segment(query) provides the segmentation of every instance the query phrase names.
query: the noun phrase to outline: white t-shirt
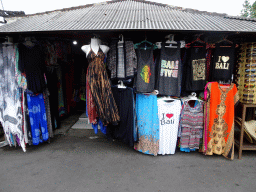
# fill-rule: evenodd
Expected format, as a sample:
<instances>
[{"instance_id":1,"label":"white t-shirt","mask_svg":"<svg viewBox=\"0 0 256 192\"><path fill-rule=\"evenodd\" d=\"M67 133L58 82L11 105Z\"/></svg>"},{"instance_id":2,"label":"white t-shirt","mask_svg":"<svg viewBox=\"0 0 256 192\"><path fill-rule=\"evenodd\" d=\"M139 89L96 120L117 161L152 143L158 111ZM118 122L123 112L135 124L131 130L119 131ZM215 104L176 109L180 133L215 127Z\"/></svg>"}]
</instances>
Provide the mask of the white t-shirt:
<instances>
[{"instance_id":1,"label":"white t-shirt","mask_svg":"<svg viewBox=\"0 0 256 192\"><path fill-rule=\"evenodd\" d=\"M177 139L179 122L180 118L181 106L181 102L180 100L176 100L170 101L171 100L158 99L158 107L159 127L159 150L158 154L163 154L161 155L170 154L175 154Z\"/></svg>"}]
</instances>

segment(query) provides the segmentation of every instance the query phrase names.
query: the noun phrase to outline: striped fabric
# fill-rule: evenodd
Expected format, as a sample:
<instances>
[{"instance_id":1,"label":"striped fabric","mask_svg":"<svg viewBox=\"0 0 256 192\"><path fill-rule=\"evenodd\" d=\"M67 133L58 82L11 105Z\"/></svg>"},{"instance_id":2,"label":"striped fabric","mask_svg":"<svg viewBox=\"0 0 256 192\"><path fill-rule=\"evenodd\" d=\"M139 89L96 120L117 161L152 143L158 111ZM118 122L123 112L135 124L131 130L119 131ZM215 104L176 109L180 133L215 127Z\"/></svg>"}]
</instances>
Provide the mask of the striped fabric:
<instances>
[{"instance_id":1,"label":"striped fabric","mask_svg":"<svg viewBox=\"0 0 256 192\"><path fill-rule=\"evenodd\" d=\"M109 123L116 124L120 121L120 119L117 106L115 102L111 88L110 82L107 75L106 69L103 62L105 56L102 50L100 48L97 54L97 55L92 51L91 50L87 57L89 64L87 71L87 76L86 76L88 84L89 84L92 96L96 106L97 113L99 118L103 123L104 125L108 125Z\"/></svg>"},{"instance_id":2,"label":"striped fabric","mask_svg":"<svg viewBox=\"0 0 256 192\"><path fill-rule=\"evenodd\" d=\"M184 101L184 106L181 117L181 138L180 140L181 150L184 151L188 152L192 150L199 149L200 138L202 138L203 122L204 117L203 114L203 102L199 102L195 103L197 105L193 107L189 105L188 101Z\"/></svg>"},{"instance_id":3,"label":"striped fabric","mask_svg":"<svg viewBox=\"0 0 256 192\"><path fill-rule=\"evenodd\" d=\"M122 80L126 79L133 78L135 74L137 71L137 58L133 42L131 41L126 41L125 40L123 44L118 44L118 40L114 40L110 43L109 48L110 46L110 50L108 53L107 62L107 66L111 73L111 79L117 79Z\"/></svg>"}]
</instances>

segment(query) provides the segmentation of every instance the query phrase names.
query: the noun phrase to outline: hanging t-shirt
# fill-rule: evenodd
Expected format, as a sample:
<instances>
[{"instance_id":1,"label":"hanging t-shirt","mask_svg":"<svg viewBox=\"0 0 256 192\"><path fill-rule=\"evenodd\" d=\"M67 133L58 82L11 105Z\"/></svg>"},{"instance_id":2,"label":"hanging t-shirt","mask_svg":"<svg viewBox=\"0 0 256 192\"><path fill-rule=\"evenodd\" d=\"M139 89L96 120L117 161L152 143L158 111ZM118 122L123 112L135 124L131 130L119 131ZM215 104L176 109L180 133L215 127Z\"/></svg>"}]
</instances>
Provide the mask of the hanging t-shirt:
<instances>
[{"instance_id":1,"label":"hanging t-shirt","mask_svg":"<svg viewBox=\"0 0 256 192\"><path fill-rule=\"evenodd\" d=\"M211 81L215 81L219 82L226 83L230 84L232 76L234 65L235 58L234 60L235 54L235 46L233 45L230 47L221 47L221 45L220 44L216 44L213 58L212 70L211 77Z\"/></svg>"},{"instance_id":2,"label":"hanging t-shirt","mask_svg":"<svg viewBox=\"0 0 256 192\"><path fill-rule=\"evenodd\" d=\"M156 89L158 90L160 95L172 96L176 96L178 97L180 96L181 88L181 78L182 78L181 73L181 69L180 48L180 43L179 45L178 43L177 48L167 48L164 46L162 46L160 56L159 62L157 63L158 65L156 85Z\"/></svg>"},{"instance_id":3,"label":"hanging t-shirt","mask_svg":"<svg viewBox=\"0 0 256 192\"><path fill-rule=\"evenodd\" d=\"M154 91L155 83L155 67L153 59L153 47L149 49L145 49L147 50L140 48L136 50L138 62L138 67L136 79L136 92L143 93L153 92Z\"/></svg>"},{"instance_id":4,"label":"hanging t-shirt","mask_svg":"<svg viewBox=\"0 0 256 192\"><path fill-rule=\"evenodd\" d=\"M199 91L204 90L204 88L206 84L206 48L204 44L202 47L193 47L189 48L188 53L188 57L186 65L186 79L185 83L186 91Z\"/></svg>"},{"instance_id":5,"label":"hanging t-shirt","mask_svg":"<svg viewBox=\"0 0 256 192\"><path fill-rule=\"evenodd\" d=\"M158 99L157 103L158 105L159 128L159 150L158 154L163 154L161 155L170 154L174 154L175 152L177 140L179 121L181 109L181 101L179 100L170 100Z\"/></svg>"}]
</instances>

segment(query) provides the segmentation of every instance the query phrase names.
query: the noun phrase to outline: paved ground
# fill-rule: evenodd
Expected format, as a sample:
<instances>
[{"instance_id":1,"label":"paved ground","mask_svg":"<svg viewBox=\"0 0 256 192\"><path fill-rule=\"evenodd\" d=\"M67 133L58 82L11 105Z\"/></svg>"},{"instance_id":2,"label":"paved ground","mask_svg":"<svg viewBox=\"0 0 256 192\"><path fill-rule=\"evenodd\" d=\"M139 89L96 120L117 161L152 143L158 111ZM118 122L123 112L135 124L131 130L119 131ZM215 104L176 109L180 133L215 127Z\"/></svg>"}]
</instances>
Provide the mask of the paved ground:
<instances>
[{"instance_id":1,"label":"paved ground","mask_svg":"<svg viewBox=\"0 0 256 192\"><path fill-rule=\"evenodd\" d=\"M55 131L55 137L50 144L46 143L36 146L30 146L25 154L20 148L11 148L8 146L0 149L0 192L14 192L18 191L31 192L60 192L64 191L73 192L145 192L209 192L244 192L256 192L256 151L243 152L242 160L237 160L237 151L235 160L231 161L221 156L205 156L197 152L191 153L185 153L177 151L175 155L161 156L154 157L140 153L125 145L117 141L109 141L100 133L96 139L92 130L74 130L70 128L79 116L73 116L62 122L61 129Z\"/></svg>"}]
</instances>

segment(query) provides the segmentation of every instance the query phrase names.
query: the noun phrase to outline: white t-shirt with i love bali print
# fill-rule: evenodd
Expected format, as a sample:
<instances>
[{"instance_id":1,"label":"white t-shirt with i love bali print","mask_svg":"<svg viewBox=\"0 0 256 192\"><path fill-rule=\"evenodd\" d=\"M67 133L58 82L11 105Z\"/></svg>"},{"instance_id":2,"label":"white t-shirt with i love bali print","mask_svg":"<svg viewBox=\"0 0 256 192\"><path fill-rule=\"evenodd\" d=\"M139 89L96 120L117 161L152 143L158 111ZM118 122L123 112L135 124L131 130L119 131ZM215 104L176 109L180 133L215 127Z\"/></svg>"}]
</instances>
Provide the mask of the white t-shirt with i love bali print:
<instances>
[{"instance_id":1,"label":"white t-shirt with i love bali print","mask_svg":"<svg viewBox=\"0 0 256 192\"><path fill-rule=\"evenodd\" d=\"M159 150L158 154L164 155L167 154L175 154L177 139L179 122L180 118L181 106L181 101L179 100L172 100L158 99L158 107L159 127Z\"/></svg>"}]
</instances>

